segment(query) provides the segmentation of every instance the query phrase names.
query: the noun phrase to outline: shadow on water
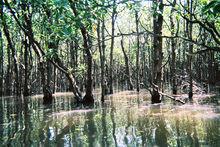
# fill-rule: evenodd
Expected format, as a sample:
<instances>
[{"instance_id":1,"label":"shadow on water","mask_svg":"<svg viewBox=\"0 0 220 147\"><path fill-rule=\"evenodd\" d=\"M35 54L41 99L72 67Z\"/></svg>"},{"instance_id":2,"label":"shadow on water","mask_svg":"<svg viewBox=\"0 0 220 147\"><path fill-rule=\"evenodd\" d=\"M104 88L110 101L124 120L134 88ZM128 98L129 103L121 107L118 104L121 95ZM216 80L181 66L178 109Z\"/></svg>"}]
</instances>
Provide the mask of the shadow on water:
<instances>
[{"instance_id":1,"label":"shadow on water","mask_svg":"<svg viewBox=\"0 0 220 147\"><path fill-rule=\"evenodd\" d=\"M173 105L173 102L166 102L162 104L152 105L147 97L141 94L138 95L134 92L122 92L106 97L105 103L96 102L94 106L75 105L73 101L72 95L66 94L56 96L52 104L48 105L43 105L42 99L37 97L31 97L20 100L13 98L0 98L0 144L4 146L85 146L91 147L102 146L114 146L118 147L129 146L157 146L161 147L176 146L178 147L191 146L195 147L200 146L220 146L220 117L219 104L214 103L203 105L190 104L182 105Z\"/></svg>"}]
</instances>

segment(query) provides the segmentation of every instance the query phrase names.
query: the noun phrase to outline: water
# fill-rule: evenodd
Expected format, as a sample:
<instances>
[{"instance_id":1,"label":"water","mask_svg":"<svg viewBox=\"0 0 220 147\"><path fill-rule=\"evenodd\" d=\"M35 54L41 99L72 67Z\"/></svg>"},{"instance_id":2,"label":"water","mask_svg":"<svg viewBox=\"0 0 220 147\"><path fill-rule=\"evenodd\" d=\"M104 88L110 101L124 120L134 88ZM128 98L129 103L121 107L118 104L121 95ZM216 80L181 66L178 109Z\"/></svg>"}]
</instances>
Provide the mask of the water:
<instances>
[{"instance_id":1,"label":"water","mask_svg":"<svg viewBox=\"0 0 220 147\"><path fill-rule=\"evenodd\" d=\"M206 146L216 147L220 146L220 105L213 103L200 105L196 104L179 105L169 101L159 105L151 105L149 100L146 96L138 95L134 92L122 92L119 94L107 97L106 101L103 105L97 102L93 107L76 106L73 102L72 95L68 94L57 96L53 104L48 106L42 105L42 99L38 97L27 98L24 100L12 98L4 98L0 99L0 146L49 146L71 146L75 147L86 146L96 147L115 146L122 147L127 146L131 147L144 146L159 146L163 147L170 146Z\"/></svg>"}]
</instances>

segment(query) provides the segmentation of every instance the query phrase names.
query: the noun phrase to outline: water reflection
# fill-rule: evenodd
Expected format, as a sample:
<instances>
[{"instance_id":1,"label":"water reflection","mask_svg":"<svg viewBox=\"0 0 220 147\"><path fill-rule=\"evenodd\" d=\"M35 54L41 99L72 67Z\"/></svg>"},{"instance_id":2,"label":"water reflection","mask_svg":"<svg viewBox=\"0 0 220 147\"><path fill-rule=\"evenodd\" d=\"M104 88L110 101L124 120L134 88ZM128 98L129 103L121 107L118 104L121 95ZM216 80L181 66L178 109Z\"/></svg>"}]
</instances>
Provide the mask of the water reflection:
<instances>
[{"instance_id":1,"label":"water reflection","mask_svg":"<svg viewBox=\"0 0 220 147\"><path fill-rule=\"evenodd\" d=\"M174 146L180 147L185 146L220 146L220 126L219 105L208 105L200 106L188 105L182 106L166 104L156 105L152 105L147 101L143 101L145 98L139 95L137 100L137 96L134 92L133 94L112 96L107 97L106 103L102 104L97 103L93 108L83 108L83 106L75 106L72 100L72 96L60 96L56 98L53 104L46 106L42 105L42 100L38 98L28 98L21 100L13 98L4 98L0 99L0 144L4 146L84 146L93 147L100 146L104 147L111 146L121 147L126 146L130 146L134 147L141 146L157 146L161 147Z\"/></svg>"}]
</instances>

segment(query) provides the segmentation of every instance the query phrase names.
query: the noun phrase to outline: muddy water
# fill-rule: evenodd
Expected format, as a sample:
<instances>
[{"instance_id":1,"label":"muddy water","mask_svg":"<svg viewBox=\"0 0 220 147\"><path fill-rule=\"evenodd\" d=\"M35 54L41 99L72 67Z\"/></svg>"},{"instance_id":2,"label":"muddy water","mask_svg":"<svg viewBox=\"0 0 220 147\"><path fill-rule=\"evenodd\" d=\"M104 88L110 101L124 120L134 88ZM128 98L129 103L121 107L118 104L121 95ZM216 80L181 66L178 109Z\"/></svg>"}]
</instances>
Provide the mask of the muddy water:
<instances>
[{"instance_id":1,"label":"muddy water","mask_svg":"<svg viewBox=\"0 0 220 147\"><path fill-rule=\"evenodd\" d=\"M194 104L179 105L168 100L159 105L151 105L149 100L145 94L138 95L134 92L119 92L121 93L106 97L106 101L103 105L98 102L92 107L87 107L74 105L71 94L59 94L51 105L46 106L42 105L42 99L39 97L33 97L24 99L4 98L0 98L0 146L49 146L53 146L96 147L115 146L122 147L127 146L131 147L144 146L159 146L163 147L170 146L205 146L220 147L220 107L217 103L219 100L215 103L206 103L202 105Z\"/></svg>"}]
</instances>

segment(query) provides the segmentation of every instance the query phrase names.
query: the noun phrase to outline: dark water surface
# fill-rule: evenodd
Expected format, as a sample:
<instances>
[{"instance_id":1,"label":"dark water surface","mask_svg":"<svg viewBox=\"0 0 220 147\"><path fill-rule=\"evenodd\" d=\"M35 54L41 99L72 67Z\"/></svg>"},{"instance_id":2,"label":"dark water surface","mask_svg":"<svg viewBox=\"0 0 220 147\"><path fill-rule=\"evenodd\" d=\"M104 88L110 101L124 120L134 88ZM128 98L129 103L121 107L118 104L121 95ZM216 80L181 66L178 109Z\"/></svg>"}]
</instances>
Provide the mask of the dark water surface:
<instances>
[{"instance_id":1,"label":"dark water surface","mask_svg":"<svg viewBox=\"0 0 220 147\"><path fill-rule=\"evenodd\" d=\"M120 94L106 97L106 101L103 105L97 102L93 107L86 107L74 105L72 96L68 94L57 96L53 104L46 106L42 105L42 99L34 97L25 99L5 98L0 98L0 146L13 146L17 147L22 146L59 146L88 147L86 146L96 147L115 146L122 147L127 146L131 147L144 146L159 146L163 147L170 146L189 146L220 147L220 105L213 103L203 105L193 104L179 105L169 101L159 105L151 105L149 99L134 93L129 93L123 92Z\"/></svg>"}]
</instances>

